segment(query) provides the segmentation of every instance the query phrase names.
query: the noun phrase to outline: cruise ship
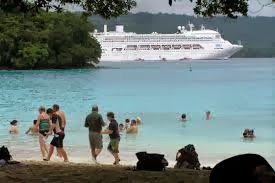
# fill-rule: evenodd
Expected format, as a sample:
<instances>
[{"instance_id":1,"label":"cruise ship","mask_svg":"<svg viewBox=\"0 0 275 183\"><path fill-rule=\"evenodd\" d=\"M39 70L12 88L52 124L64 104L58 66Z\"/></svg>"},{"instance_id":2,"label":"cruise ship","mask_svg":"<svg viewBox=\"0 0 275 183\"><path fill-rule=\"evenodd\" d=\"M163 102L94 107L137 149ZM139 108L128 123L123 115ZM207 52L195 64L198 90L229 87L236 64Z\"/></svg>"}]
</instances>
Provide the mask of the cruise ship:
<instances>
[{"instance_id":1,"label":"cruise ship","mask_svg":"<svg viewBox=\"0 0 275 183\"><path fill-rule=\"evenodd\" d=\"M189 30L184 27L186 26L178 26L174 34L165 34L154 32L150 34L139 34L132 32L124 32L124 25L116 25L116 31L107 31L107 25L104 25L104 32L98 32L96 29L91 35L95 37L101 45L102 53L100 61L118 62L127 61L160 61L199 60L214 60L229 59L234 54L243 48L240 42L237 44L233 44L228 41L223 39L218 31L211 30L207 29L202 25L200 29L195 29L193 24L189 23Z\"/></svg>"}]
</instances>

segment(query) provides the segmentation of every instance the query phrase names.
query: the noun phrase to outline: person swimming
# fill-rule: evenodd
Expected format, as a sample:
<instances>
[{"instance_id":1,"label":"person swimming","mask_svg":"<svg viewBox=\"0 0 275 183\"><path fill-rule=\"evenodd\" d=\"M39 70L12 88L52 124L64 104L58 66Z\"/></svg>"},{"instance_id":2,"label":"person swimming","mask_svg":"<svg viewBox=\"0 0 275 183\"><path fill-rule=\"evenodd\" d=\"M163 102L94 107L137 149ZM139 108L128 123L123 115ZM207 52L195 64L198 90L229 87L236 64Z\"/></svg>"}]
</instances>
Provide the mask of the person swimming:
<instances>
[{"instance_id":1,"label":"person swimming","mask_svg":"<svg viewBox=\"0 0 275 183\"><path fill-rule=\"evenodd\" d=\"M126 131L127 134L131 134L138 133L138 128L137 121L135 120L131 120L131 124L130 129L129 127Z\"/></svg>"},{"instance_id":2,"label":"person swimming","mask_svg":"<svg viewBox=\"0 0 275 183\"><path fill-rule=\"evenodd\" d=\"M25 133L25 134L32 135L38 135L38 130L35 125L36 125L37 121L38 120L34 120L33 123L33 124Z\"/></svg>"},{"instance_id":3,"label":"person swimming","mask_svg":"<svg viewBox=\"0 0 275 183\"><path fill-rule=\"evenodd\" d=\"M119 124L119 132L123 132L125 128L123 124L121 124L123 123Z\"/></svg>"},{"instance_id":4,"label":"person swimming","mask_svg":"<svg viewBox=\"0 0 275 183\"><path fill-rule=\"evenodd\" d=\"M211 111L206 111L205 116L206 114L206 120L211 120L212 118Z\"/></svg>"},{"instance_id":5,"label":"person swimming","mask_svg":"<svg viewBox=\"0 0 275 183\"><path fill-rule=\"evenodd\" d=\"M136 120L137 125L138 125L142 124L142 120L141 117L137 117Z\"/></svg>"},{"instance_id":6,"label":"person swimming","mask_svg":"<svg viewBox=\"0 0 275 183\"><path fill-rule=\"evenodd\" d=\"M184 112L181 116L180 120L184 122L187 121L187 116Z\"/></svg>"},{"instance_id":7,"label":"person swimming","mask_svg":"<svg viewBox=\"0 0 275 183\"><path fill-rule=\"evenodd\" d=\"M10 126L11 124L9 131L10 134L18 134L19 132L18 127L17 129L17 125L18 121L16 120L14 120L10 122Z\"/></svg>"},{"instance_id":8,"label":"person swimming","mask_svg":"<svg viewBox=\"0 0 275 183\"><path fill-rule=\"evenodd\" d=\"M130 120L128 119L126 119L125 122L124 129L128 130L127 129L129 128L130 124Z\"/></svg>"},{"instance_id":9,"label":"person swimming","mask_svg":"<svg viewBox=\"0 0 275 183\"><path fill-rule=\"evenodd\" d=\"M253 129L245 129L243 133L243 138L251 138L249 139L255 138L254 131Z\"/></svg>"}]
</instances>

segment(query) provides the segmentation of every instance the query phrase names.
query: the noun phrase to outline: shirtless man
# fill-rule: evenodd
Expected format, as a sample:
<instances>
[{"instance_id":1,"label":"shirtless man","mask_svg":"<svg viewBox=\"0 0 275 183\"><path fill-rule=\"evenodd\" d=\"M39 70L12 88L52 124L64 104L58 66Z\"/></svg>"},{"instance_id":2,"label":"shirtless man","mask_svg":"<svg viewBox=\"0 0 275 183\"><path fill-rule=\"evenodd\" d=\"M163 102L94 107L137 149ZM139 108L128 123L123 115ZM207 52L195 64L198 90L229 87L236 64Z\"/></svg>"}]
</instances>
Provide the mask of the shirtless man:
<instances>
[{"instance_id":1,"label":"shirtless man","mask_svg":"<svg viewBox=\"0 0 275 183\"><path fill-rule=\"evenodd\" d=\"M52 108L53 108L54 115L55 114L59 116L60 116L62 122L62 126L61 124L60 129L64 132L65 132L65 128L67 123L65 115L66 114L62 111L60 111L60 108L58 104L54 104ZM58 156L61 158L62 158L62 154L61 154L57 151L58 152L57 155Z\"/></svg>"},{"instance_id":2,"label":"shirtless man","mask_svg":"<svg viewBox=\"0 0 275 183\"><path fill-rule=\"evenodd\" d=\"M66 119L65 115L63 111L60 111L60 109L59 105L55 104L53 106L53 110L55 114L59 115L61 117L62 123L61 130L63 130L64 132L67 123L66 120Z\"/></svg>"},{"instance_id":3,"label":"shirtless man","mask_svg":"<svg viewBox=\"0 0 275 183\"><path fill-rule=\"evenodd\" d=\"M44 158L45 161L50 161L52 155L54 150L54 148L55 146L57 150L59 155L64 158L64 162L68 162L68 159L66 151L63 148L63 142L65 135L64 131L62 131L60 127L62 124L62 120L60 116L52 112L54 111L51 108L47 110L47 114L48 114L52 122L52 124L49 133L46 135L49 136L52 132L52 131L54 132L54 136L50 144L50 148L49 151L48 156L45 160Z\"/></svg>"},{"instance_id":4,"label":"shirtless man","mask_svg":"<svg viewBox=\"0 0 275 183\"><path fill-rule=\"evenodd\" d=\"M127 134L131 134L138 133L138 128L137 121L136 120L132 120L131 123L130 129L129 127L126 131Z\"/></svg>"}]
</instances>

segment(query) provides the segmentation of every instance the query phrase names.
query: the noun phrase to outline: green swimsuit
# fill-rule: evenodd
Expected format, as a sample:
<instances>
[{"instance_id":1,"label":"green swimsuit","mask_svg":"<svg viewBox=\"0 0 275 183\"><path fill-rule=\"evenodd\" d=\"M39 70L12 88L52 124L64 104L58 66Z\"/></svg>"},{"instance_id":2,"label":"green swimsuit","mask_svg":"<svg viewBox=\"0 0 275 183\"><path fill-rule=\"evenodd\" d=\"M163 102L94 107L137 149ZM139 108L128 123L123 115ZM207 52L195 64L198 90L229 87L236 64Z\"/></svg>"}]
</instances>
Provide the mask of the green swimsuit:
<instances>
[{"instance_id":1,"label":"green swimsuit","mask_svg":"<svg viewBox=\"0 0 275 183\"><path fill-rule=\"evenodd\" d=\"M43 135L43 136L47 136L46 135L49 131L50 127L49 123L49 119L43 119L40 121L39 128L39 133Z\"/></svg>"}]
</instances>

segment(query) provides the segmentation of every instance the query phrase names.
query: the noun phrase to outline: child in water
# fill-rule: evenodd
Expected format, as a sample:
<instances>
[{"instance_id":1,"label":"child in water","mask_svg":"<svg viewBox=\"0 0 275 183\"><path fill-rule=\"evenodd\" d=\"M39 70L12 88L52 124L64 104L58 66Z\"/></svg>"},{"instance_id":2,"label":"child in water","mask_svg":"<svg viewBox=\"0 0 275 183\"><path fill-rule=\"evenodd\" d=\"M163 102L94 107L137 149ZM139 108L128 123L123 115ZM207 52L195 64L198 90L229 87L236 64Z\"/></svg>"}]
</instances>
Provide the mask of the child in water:
<instances>
[{"instance_id":1,"label":"child in water","mask_svg":"<svg viewBox=\"0 0 275 183\"><path fill-rule=\"evenodd\" d=\"M10 126L11 124L9 132L11 134L18 134L19 132L17 126L18 121L16 120L12 120L14 121L10 122Z\"/></svg>"},{"instance_id":2,"label":"child in water","mask_svg":"<svg viewBox=\"0 0 275 183\"><path fill-rule=\"evenodd\" d=\"M36 129L35 126L37 122L37 120L35 120L34 119L33 124L28 130L25 134L33 135L37 135L38 133L37 127Z\"/></svg>"},{"instance_id":3,"label":"child in water","mask_svg":"<svg viewBox=\"0 0 275 183\"><path fill-rule=\"evenodd\" d=\"M119 124L119 131L122 132L124 131L124 126L121 122L121 124Z\"/></svg>"},{"instance_id":4,"label":"child in water","mask_svg":"<svg viewBox=\"0 0 275 183\"><path fill-rule=\"evenodd\" d=\"M131 120L127 119L126 118L125 123L124 129L127 130L129 127L130 121Z\"/></svg>"}]
</instances>

